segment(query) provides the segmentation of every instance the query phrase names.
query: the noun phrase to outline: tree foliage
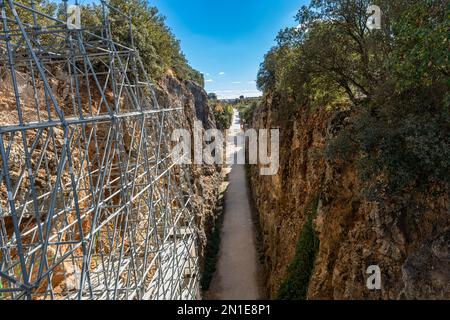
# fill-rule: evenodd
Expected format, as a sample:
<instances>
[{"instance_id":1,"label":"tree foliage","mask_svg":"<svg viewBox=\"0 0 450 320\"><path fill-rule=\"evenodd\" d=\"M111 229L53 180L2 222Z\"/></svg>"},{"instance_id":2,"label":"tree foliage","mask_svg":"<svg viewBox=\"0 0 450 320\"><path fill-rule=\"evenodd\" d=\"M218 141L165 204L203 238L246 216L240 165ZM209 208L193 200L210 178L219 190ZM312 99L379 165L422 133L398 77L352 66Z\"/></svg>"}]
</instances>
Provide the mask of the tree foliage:
<instances>
[{"instance_id":1,"label":"tree foliage","mask_svg":"<svg viewBox=\"0 0 450 320\"><path fill-rule=\"evenodd\" d=\"M136 47L150 76L156 79L172 71L180 78L194 81L204 87L204 79L202 74L190 66L180 47L180 43L165 22L165 17L161 15L156 7L150 6L147 0L111 0L107 3L118 10L110 10L104 13L109 14L110 27L114 40L123 45L130 47ZM101 4L82 4L82 27L99 34L103 25L103 10ZM40 0L35 2L36 9L50 16L56 16L64 22L66 18L65 5L62 1ZM34 21L33 13L17 7L23 23L33 25ZM46 25L49 20L36 14L38 24ZM53 42L54 38L50 36L42 36L42 41ZM23 4L30 5L30 0L19 0ZM128 21L126 17L131 18L131 30Z\"/></svg>"},{"instance_id":2,"label":"tree foliage","mask_svg":"<svg viewBox=\"0 0 450 320\"><path fill-rule=\"evenodd\" d=\"M253 120L253 115L254 111L258 108L259 104L260 103L259 98L247 98L242 100L241 100L237 103L235 107L239 110L240 116L241 119L244 124L251 124L252 118Z\"/></svg>"},{"instance_id":3,"label":"tree foliage","mask_svg":"<svg viewBox=\"0 0 450 320\"><path fill-rule=\"evenodd\" d=\"M450 6L446 0L312 0L309 6L302 7L297 14L298 27L281 30L277 38L277 45L268 52L260 69L257 84L264 93L279 96L280 104L291 106L281 112L289 112L306 106L335 108L341 106L352 107L356 112L352 122L328 147L328 156L333 157L338 155L345 160L357 156L366 187L378 195L391 195L432 185L440 185L448 189L450 166L449 61L449 43L448 38ZM377 4L382 10L382 30L369 30L365 24L369 15L366 11L370 4Z\"/></svg>"},{"instance_id":4,"label":"tree foliage","mask_svg":"<svg viewBox=\"0 0 450 320\"><path fill-rule=\"evenodd\" d=\"M209 93L208 95L208 99L212 100L213 101L217 101L218 99L217 94L213 93Z\"/></svg>"},{"instance_id":5,"label":"tree foliage","mask_svg":"<svg viewBox=\"0 0 450 320\"><path fill-rule=\"evenodd\" d=\"M134 43L150 73L154 77L158 77L166 73L168 69L172 69L180 78L193 80L204 87L204 82L203 75L190 66L180 47L180 43L169 28L165 23L165 17L160 14L157 8L149 5L148 1L144 0L131 0L127 1L119 0L109 0L110 5L118 9L119 12L111 11L112 30L114 35L120 43L131 46L130 30L128 24L124 22L122 15L130 17L132 21L132 33L134 37ZM94 4L92 7L94 13L97 10Z\"/></svg>"},{"instance_id":6,"label":"tree foliage","mask_svg":"<svg viewBox=\"0 0 450 320\"><path fill-rule=\"evenodd\" d=\"M229 129L231 127L233 118L234 110L232 106L228 104L224 104L220 102L216 101L215 100L213 107L215 117L217 126L218 129L223 130Z\"/></svg>"}]
</instances>

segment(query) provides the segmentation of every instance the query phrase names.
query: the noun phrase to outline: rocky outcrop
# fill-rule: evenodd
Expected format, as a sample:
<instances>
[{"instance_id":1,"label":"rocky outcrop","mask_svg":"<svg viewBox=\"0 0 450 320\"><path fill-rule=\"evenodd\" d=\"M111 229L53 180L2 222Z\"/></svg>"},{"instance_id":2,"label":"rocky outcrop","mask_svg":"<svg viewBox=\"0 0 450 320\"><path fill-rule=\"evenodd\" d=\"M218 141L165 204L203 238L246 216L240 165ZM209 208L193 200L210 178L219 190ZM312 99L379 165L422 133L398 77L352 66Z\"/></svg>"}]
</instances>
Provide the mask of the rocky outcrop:
<instances>
[{"instance_id":1,"label":"rocky outcrop","mask_svg":"<svg viewBox=\"0 0 450 320\"><path fill-rule=\"evenodd\" d=\"M172 129L179 128L190 128L192 134L195 121L201 121L204 130L216 128L216 125L212 108L208 103L208 98L204 89L193 82L189 81L182 81L171 76L167 76L159 81L157 92L158 101L161 106L170 106L170 108L183 108L183 112L172 122ZM211 165L194 165L190 168L191 172L193 187L193 191L195 198L193 202L197 220L199 243L199 251L201 270L203 266L207 241L211 233L216 220L216 207L218 202L219 190L222 181L221 170L221 166Z\"/></svg>"},{"instance_id":2,"label":"rocky outcrop","mask_svg":"<svg viewBox=\"0 0 450 320\"><path fill-rule=\"evenodd\" d=\"M402 267L402 271L404 286L404 297L409 298L428 299L432 297L440 299L449 299L450 261L450 231L447 232L433 240L427 241L408 257Z\"/></svg>"},{"instance_id":3,"label":"rocky outcrop","mask_svg":"<svg viewBox=\"0 0 450 320\"><path fill-rule=\"evenodd\" d=\"M167 136L162 137L164 145L169 145L171 139L170 134L174 129L183 128L193 128L195 121L201 121L204 129L216 128L213 111L208 104L207 95L203 88L192 82L180 80L172 76L166 76L157 83L155 87L159 105L163 108L182 108L179 112L165 112L165 132ZM191 205L196 218L198 237L198 252L201 264L204 258L207 239L215 222L217 201L219 194L219 187L222 181L221 168L216 166L187 166L184 172L179 172L190 179L192 186L193 197ZM61 148L64 142L63 130L55 126L53 133L55 144L44 144L49 135L47 130L42 131L40 139L36 139L36 133L32 131L27 133L29 148L32 142L36 140L35 151L32 156L33 165L39 162L39 150L47 147L46 160L50 163L47 168L48 173L43 169L37 170L36 177L36 190L39 195L51 191L52 185L46 180L50 178L53 184L56 179L57 171L57 160L53 154L54 148ZM22 115L26 122L37 121L46 121L51 117L56 120L58 116L53 108L47 114L45 108L45 93L42 83L38 82L34 91L31 80L31 76L25 73L18 73L18 84L22 99L21 104ZM0 68L0 126L15 124L19 122L16 109L16 101L11 79L5 71ZM77 116L71 107L70 94L67 84L68 76L58 69L54 71L55 76L49 79L50 85L64 111L66 116ZM14 185L25 170L24 155L21 137L17 134L12 137L11 150L10 176ZM96 138L99 142L97 151L93 143L89 144L87 155L94 166L99 164L95 154L104 154L104 146L101 141L106 141L109 134L109 123L96 125ZM82 104L83 112L106 113L105 105L100 103L101 99L96 90L92 89L92 111L86 94L80 97ZM137 155L128 149L133 143L132 135L139 131L133 130L133 125L124 121L123 130L124 147L127 155L133 157ZM73 167L76 172L86 170L87 165L77 147L72 149ZM110 173L111 177L117 184L104 191L106 197L116 192L119 188L119 177L115 171ZM8 196L3 182L0 186L0 208L6 208ZM10 217L4 217L6 233L10 236L14 233ZM149 120L147 129L150 136L158 136L157 126ZM62 173L61 179L64 184L70 183L69 171ZM29 188L28 180L24 178L19 191ZM27 192L18 192L17 201L24 201ZM112 93L107 91L104 96L112 106ZM145 142L155 149L158 143L157 139ZM72 275L74 271L68 271L69 265L62 268L61 275L65 272ZM54 277L53 283L56 288L63 281ZM118 204L119 197L115 196L112 200L113 204ZM37 99L42 110L36 111L36 99ZM81 190L78 196L82 199L87 198ZM24 215L23 220L32 222L32 218ZM97 184L97 177L92 177L93 186ZM113 157L112 161L119 163L119 157ZM81 207L89 205L80 202ZM86 131L90 132L88 125ZM86 224L85 229L90 229Z\"/></svg>"},{"instance_id":4,"label":"rocky outcrop","mask_svg":"<svg viewBox=\"0 0 450 320\"><path fill-rule=\"evenodd\" d=\"M401 199L370 202L363 193L357 165L353 161L340 162L326 159L323 152L326 144L350 121L353 115L350 111L328 111L324 109L312 110L303 107L287 120L279 116L284 112L276 98L268 97L254 115L253 124L255 128L280 128L280 170L276 176L260 176L257 166L251 167L251 185L262 228L268 276L268 290L274 298L287 275L287 270L294 257L298 239L303 226L307 220L308 206L318 198L318 204L314 225L320 244L308 290L308 299L424 299L450 298L450 215L448 194L436 198L431 191L406 195ZM368 278L367 267L378 264L381 271L381 290L369 290L365 284ZM418 205L417 212L411 212L406 205L413 198Z\"/></svg>"}]
</instances>

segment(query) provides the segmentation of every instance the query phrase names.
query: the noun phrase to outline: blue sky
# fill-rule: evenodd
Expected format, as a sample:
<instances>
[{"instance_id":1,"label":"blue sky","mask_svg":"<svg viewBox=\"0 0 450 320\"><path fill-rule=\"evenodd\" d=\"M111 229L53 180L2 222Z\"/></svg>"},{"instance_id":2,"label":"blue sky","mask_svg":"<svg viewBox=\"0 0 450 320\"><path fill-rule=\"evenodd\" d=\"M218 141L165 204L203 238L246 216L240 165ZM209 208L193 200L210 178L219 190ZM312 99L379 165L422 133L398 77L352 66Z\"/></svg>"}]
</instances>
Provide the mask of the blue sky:
<instances>
[{"instance_id":1,"label":"blue sky","mask_svg":"<svg viewBox=\"0 0 450 320\"><path fill-rule=\"evenodd\" d=\"M190 63L194 68L204 73L207 91L217 93L220 98L235 98L241 95L250 96L260 95L256 88L256 75L265 53L274 45L274 40L278 32L282 28L295 25L294 17L300 7L309 1L303 0L171 0L151 0L150 4L159 8L160 12L167 17L167 23L181 43L182 49Z\"/></svg>"},{"instance_id":2,"label":"blue sky","mask_svg":"<svg viewBox=\"0 0 450 320\"><path fill-rule=\"evenodd\" d=\"M260 95L255 82L260 63L263 61L265 53L275 44L274 40L280 29L291 26L296 26L294 17L302 5L309 3L309 0L149 0L150 5L157 7L166 18L166 22L181 43L182 50L193 67L203 73L206 81L204 86L208 92L215 92L221 98L235 98L243 95L248 97ZM80 4L98 1L96 0L79 0Z\"/></svg>"}]
</instances>

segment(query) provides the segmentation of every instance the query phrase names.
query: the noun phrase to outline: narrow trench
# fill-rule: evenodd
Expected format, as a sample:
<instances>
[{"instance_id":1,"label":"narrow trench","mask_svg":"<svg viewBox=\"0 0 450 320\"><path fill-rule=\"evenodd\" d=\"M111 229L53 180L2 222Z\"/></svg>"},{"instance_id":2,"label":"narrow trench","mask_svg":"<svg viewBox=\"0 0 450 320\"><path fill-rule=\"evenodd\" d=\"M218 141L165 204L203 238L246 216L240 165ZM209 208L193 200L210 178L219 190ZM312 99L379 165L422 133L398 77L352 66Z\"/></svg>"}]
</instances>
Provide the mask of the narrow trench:
<instances>
[{"instance_id":1,"label":"narrow trench","mask_svg":"<svg viewBox=\"0 0 450 320\"><path fill-rule=\"evenodd\" d=\"M247 187L247 177L244 165L238 165L234 164L229 170L228 177L228 187L225 194L223 223L220 235L220 246L216 268L208 291L205 295L205 298L211 300L256 300L264 298L263 269L259 262L257 247L257 231L255 225L250 193ZM240 120L237 111L235 111L231 132L235 135L240 132ZM237 152L237 150L232 150L232 154Z\"/></svg>"}]
</instances>

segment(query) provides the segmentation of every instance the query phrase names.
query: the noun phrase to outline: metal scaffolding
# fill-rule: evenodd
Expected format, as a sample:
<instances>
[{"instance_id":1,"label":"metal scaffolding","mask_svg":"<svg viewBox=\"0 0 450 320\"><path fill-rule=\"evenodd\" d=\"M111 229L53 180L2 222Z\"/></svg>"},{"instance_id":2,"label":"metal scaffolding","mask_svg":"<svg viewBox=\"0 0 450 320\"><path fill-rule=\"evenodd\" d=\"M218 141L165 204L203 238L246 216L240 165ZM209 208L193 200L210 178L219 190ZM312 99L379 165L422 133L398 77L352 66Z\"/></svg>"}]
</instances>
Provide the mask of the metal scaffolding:
<instances>
[{"instance_id":1,"label":"metal scaffolding","mask_svg":"<svg viewBox=\"0 0 450 320\"><path fill-rule=\"evenodd\" d=\"M133 42L132 20L104 1L99 5L101 25L95 27L69 28L64 17L50 15L39 8L33 0L0 0L2 27L0 36L0 299L197 299L199 295L198 266L196 230L193 211L190 169L176 165L167 142L170 136L168 131L180 122L182 110L158 105L153 87ZM129 28L128 45L119 43L111 24L118 21ZM63 12L67 12L68 1L61 1Z\"/></svg>"}]
</instances>

